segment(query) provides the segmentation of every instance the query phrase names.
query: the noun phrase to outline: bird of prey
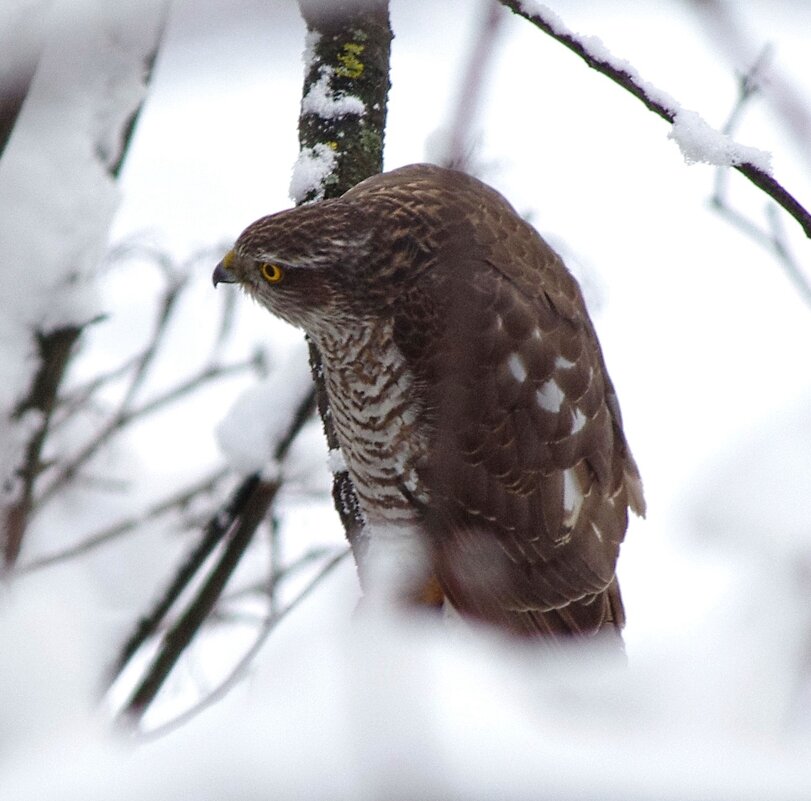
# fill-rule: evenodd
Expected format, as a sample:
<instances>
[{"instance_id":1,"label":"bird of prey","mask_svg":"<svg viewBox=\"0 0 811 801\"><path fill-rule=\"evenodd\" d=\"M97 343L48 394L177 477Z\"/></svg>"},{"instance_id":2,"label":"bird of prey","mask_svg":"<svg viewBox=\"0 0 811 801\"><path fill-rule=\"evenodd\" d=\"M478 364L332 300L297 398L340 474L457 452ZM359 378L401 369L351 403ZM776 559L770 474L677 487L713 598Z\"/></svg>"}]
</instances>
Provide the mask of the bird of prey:
<instances>
[{"instance_id":1,"label":"bird of prey","mask_svg":"<svg viewBox=\"0 0 811 801\"><path fill-rule=\"evenodd\" d=\"M449 605L463 617L489 623L516 634L552 638L591 636L603 630L618 635L625 618L615 569L630 510L645 514L640 476L624 435L618 401L577 282L559 257L497 191L465 173L419 163L370 177L340 196L263 217L247 227L213 272L214 283L236 283L275 315L304 330L320 351L330 412L371 543L416 557L400 571L403 595L427 604Z\"/></svg>"}]
</instances>

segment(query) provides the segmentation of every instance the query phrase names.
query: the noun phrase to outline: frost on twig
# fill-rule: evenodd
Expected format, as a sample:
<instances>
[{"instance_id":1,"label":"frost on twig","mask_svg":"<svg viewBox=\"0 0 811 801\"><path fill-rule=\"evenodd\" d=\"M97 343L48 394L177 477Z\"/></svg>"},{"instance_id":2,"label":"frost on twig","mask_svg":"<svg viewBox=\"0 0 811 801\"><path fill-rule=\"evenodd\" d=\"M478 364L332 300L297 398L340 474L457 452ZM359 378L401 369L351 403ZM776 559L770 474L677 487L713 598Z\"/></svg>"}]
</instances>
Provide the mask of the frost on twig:
<instances>
[{"instance_id":1,"label":"frost on twig","mask_svg":"<svg viewBox=\"0 0 811 801\"><path fill-rule=\"evenodd\" d=\"M503 4L578 55L592 68L605 75L638 99L650 110L671 124L679 123L675 139L685 142L690 160L717 163L714 158L720 159L746 177L792 216L800 225L807 236L811 239L811 213L784 187L768 171L759 151L751 151L732 144L718 131L711 138L708 133L711 129L695 121L701 119L695 113L682 109L674 99L654 86L644 81L628 62L614 57L597 37L582 37L568 29L558 16L544 6L531 0L500 0ZM714 140L711 148L705 147L710 139Z\"/></svg>"}]
</instances>

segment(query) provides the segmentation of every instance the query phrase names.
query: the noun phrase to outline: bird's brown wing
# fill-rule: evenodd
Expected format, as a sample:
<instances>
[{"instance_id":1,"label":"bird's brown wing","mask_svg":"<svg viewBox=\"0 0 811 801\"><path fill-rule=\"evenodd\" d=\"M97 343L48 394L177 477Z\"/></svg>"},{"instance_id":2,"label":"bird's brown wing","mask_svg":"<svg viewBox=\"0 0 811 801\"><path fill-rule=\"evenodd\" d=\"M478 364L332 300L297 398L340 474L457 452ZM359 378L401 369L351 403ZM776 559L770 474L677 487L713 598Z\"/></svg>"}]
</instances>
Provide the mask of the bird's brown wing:
<instances>
[{"instance_id":1,"label":"bird's brown wing","mask_svg":"<svg viewBox=\"0 0 811 801\"><path fill-rule=\"evenodd\" d=\"M618 630L625 620L614 568L626 528L628 506L643 512L641 483L623 434L617 401L577 285L552 250L518 217L495 224L492 236L483 230L453 241L437 255L439 267L407 291L394 315L395 338L412 369L426 424L432 433L430 454L419 470L430 501L424 509L424 528L432 550L434 575L455 607L467 615L528 635L592 634L607 626Z\"/></svg>"}]
</instances>

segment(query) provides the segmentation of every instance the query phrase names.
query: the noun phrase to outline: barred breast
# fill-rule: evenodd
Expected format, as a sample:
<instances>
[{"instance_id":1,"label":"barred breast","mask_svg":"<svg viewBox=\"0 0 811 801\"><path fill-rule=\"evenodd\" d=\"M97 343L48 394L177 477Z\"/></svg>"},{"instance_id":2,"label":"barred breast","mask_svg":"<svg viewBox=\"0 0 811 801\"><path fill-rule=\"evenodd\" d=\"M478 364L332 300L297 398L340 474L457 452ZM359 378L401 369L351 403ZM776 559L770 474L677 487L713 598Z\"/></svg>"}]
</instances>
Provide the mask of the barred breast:
<instances>
[{"instance_id":1,"label":"barred breast","mask_svg":"<svg viewBox=\"0 0 811 801\"><path fill-rule=\"evenodd\" d=\"M390 321L376 326L367 325L332 335L320 335L317 343L322 354L325 382L336 432L347 467L370 531L414 526L418 513L408 495L427 503L417 475L416 466L426 453L427 442L418 420L420 410L413 385L413 379L402 354L393 340Z\"/></svg>"}]
</instances>

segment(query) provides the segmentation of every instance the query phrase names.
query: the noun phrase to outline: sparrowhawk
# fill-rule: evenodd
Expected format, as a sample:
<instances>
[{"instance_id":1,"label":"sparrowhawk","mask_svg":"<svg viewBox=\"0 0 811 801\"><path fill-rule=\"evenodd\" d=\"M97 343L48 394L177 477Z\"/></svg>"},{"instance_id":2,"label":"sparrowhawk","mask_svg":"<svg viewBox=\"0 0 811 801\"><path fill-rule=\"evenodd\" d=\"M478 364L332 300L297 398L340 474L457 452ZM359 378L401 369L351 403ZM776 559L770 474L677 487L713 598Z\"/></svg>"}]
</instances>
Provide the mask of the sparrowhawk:
<instances>
[{"instance_id":1,"label":"sparrowhawk","mask_svg":"<svg viewBox=\"0 0 811 801\"><path fill-rule=\"evenodd\" d=\"M619 632L625 619L615 569L630 510L645 513L640 477L623 432L619 404L577 282L554 251L499 193L467 174L430 165L412 165L368 178L341 196L263 217L246 228L214 271L214 282L237 283L274 314L305 331L321 353L330 412L371 541L397 546L419 543L423 559L401 574L414 597L450 605L463 616L488 622L519 634L549 636Z\"/></svg>"}]
</instances>

